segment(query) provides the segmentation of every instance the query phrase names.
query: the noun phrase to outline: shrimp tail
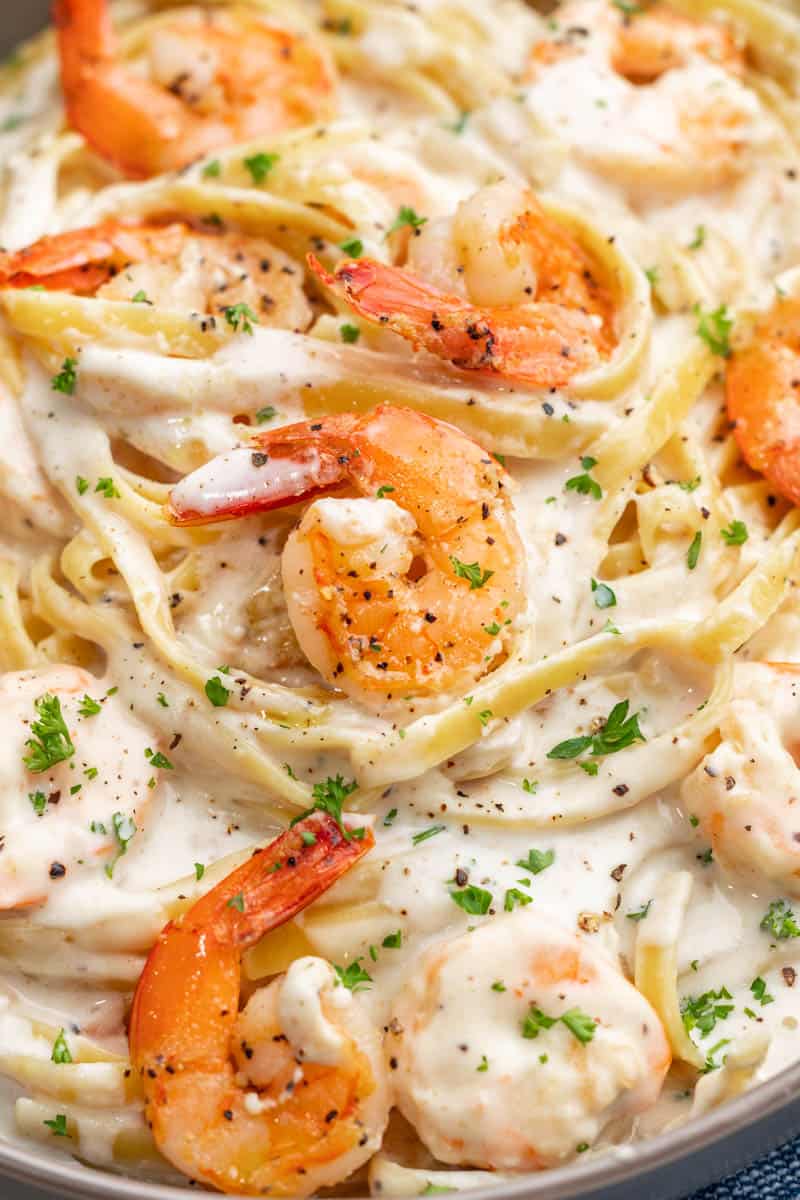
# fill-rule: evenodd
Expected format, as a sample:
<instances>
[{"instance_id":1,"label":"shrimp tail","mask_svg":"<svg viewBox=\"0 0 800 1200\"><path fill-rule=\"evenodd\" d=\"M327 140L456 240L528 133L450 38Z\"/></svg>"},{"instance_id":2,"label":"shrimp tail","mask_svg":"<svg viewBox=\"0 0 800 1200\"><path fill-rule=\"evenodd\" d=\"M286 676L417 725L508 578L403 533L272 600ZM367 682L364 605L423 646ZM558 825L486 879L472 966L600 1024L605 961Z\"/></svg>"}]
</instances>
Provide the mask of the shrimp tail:
<instances>
[{"instance_id":1,"label":"shrimp tail","mask_svg":"<svg viewBox=\"0 0 800 1200\"><path fill-rule=\"evenodd\" d=\"M564 386L576 372L596 365L599 357L596 345L598 334L588 314L545 302L486 309L429 285L408 270L367 259L348 259L338 264L333 274L328 273L312 253L306 259L313 273L362 318L394 332L412 343L415 350L422 348L464 370L511 376L535 386Z\"/></svg>"},{"instance_id":2,"label":"shrimp tail","mask_svg":"<svg viewBox=\"0 0 800 1200\"><path fill-rule=\"evenodd\" d=\"M310 500L344 485L348 480L348 437L358 419L351 414L341 414L318 421L302 422L258 435L247 448L237 448L212 460L187 476L172 489L166 510L169 521L179 526L234 519Z\"/></svg>"}]
</instances>

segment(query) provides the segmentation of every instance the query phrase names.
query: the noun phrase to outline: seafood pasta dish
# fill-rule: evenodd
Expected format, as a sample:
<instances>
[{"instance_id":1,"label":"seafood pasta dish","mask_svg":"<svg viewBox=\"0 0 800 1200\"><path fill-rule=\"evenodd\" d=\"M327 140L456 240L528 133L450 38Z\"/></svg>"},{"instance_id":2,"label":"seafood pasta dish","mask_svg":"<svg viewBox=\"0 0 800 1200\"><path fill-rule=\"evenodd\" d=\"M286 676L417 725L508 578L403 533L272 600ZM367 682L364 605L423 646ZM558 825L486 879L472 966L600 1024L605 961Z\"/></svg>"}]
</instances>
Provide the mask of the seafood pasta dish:
<instances>
[{"instance_id":1,"label":"seafood pasta dish","mask_svg":"<svg viewBox=\"0 0 800 1200\"><path fill-rule=\"evenodd\" d=\"M800 1059L800 12L779 0L566 0L546 15L517 0L252 0L241 2L55 0L51 26L0 67L0 1113L0 1137L97 1169L246 1196L423 1195L466 1189L601 1156L692 1120Z\"/></svg>"}]
</instances>

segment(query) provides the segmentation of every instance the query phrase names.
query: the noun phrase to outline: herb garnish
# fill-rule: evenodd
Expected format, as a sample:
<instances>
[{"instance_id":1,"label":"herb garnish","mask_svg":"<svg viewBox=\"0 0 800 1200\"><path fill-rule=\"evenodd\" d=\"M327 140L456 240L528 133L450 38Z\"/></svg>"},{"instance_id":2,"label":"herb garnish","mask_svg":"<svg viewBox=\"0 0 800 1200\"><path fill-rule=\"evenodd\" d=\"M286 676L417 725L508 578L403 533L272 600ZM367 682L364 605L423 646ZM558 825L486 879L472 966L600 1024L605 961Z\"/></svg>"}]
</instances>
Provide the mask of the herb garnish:
<instances>
[{"instance_id":1,"label":"herb garnish","mask_svg":"<svg viewBox=\"0 0 800 1200\"><path fill-rule=\"evenodd\" d=\"M702 543L702 533L699 529L694 535L687 554L687 565L689 570L694 570L698 561Z\"/></svg>"},{"instance_id":2,"label":"herb garnish","mask_svg":"<svg viewBox=\"0 0 800 1200\"><path fill-rule=\"evenodd\" d=\"M712 353L727 359L731 355L730 332L733 326L733 320L728 315L728 309L724 304L712 311L705 314L697 303L692 310L699 319L696 329L696 333L708 346Z\"/></svg>"},{"instance_id":3,"label":"herb garnish","mask_svg":"<svg viewBox=\"0 0 800 1200\"><path fill-rule=\"evenodd\" d=\"M354 238L340 243L340 248L344 253L353 258L359 258L363 252L363 243L360 239Z\"/></svg>"},{"instance_id":4,"label":"herb garnish","mask_svg":"<svg viewBox=\"0 0 800 1200\"><path fill-rule=\"evenodd\" d=\"M527 859L516 860L515 865L532 874L537 875L545 870L552 865L555 859L555 852L551 849L542 851L531 847L528 852Z\"/></svg>"},{"instance_id":5,"label":"herb garnish","mask_svg":"<svg viewBox=\"0 0 800 1200\"><path fill-rule=\"evenodd\" d=\"M565 740L552 748L546 756L550 759L568 760L575 758L586 750L591 748L591 756L599 757L618 752L627 748L637 741L647 741L638 724L640 713L635 713L628 717L629 701L625 700L617 703L612 709L603 726L593 735L584 735Z\"/></svg>"},{"instance_id":6,"label":"herb garnish","mask_svg":"<svg viewBox=\"0 0 800 1200\"><path fill-rule=\"evenodd\" d=\"M727 544L731 546L736 546L741 545L748 540L748 532L746 524L739 520L732 520L729 527L720 530L721 535Z\"/></svg>"},{"instance_id":7,"label":"herb garnish","mask_svg":"<svg viewBox=\"0 0 800 1200\"><path fill-rule=\"evenodd\" d=\"M95 493L102 493L105 499L109 499L120 498L120 494L111 477L101 477L98 480L94 489Z\"/></svg>"},{"instance_id":8,"label":"herb garnish","mask_svg":"<svg viewBox=\"0 0 800 1200\"><path fill-rule=\"evenodd\" d=\"M259 185L264 181L276 163L279 161L280 155L272 153L266 153L262 152L246 158L242 162L251 175L254 184Z\"/></svg>"},{"instance_id":9,"label":"herb garnish","mask_svg":"<svg viewBox=\"0 0 800 1200\"><path fill-rule=\"evenodd\" d=\"M59 699L48 692L34 703L39 719L31 723L31 731L34 736L26 741L25 745L31 750L27 756L23 756L23 764L33 773L40 773L69 758L75 753L75 748L70 738L63 716Z\"/></svg>"},{"instance_id":10,"label":"herb garnish","mask_svg":"<svg viewBox=\"0 0 800 1200\"><path fill-rule=\"evenodd\" d=\"M296 817L289 823L292 827L316 811L322 811L328 813L335 821L343 833L346 840L350 840L354 835L343 826L342 817L342 807L346 798L358 788L357 780L346 782L341 774L337 774L335 778L330 776L323 782L319 782L313 785L312 792L313 806Z\"/></svg>"},{"instance_id":11,"label":"herb garnish","mask_svg":"<svg viewBox=\"0 0 800 1200\"><path fill-rule=\"evenodd\" d=\"M506 890L504 900L504 911L509 912L513 911L517 906L524 907L532 902L532 897L528 894L523 892L517 888L511 888Z\"/></svg>"},{"instance_id":12,"label":"herb garnish","mask_svg":"<svg viewBox=\"0 0 800 1200\"><path fill-rule=\"evenodd\" d=\"M443 824L438 824L413 835L411 839L415 846L444 831L447 827Z\"/></svg>"},{"instance_id":13,"label":"herb garnish","mask_svg":"<svg viewBox=\"0 0 800 1200\"><path fill-rule=\"evenodd\" d=\"M409 227L416 230L426 223L428 218L418 216L414 209L408 206L401 206L394 221L385 234L384 239L388 238L393 233L405 227Z\"/></svg>"},{"instance_id":14,"label":"herb garnish","mask_svg":"<svg viewBox=\"0 0 800 1200\"><path fill-rule=\"evenodd\" d=\"M538 1037L541 1031L549 1029L560 1020L582 1044L586 1044L593 1039L597 1023L590 1017L577 1008L570 1009L558 1017L550 1017L545 1014L536 1006L532 1005L522 1023L521 1031L524 1038L532 1039Z\"/></svg>"},{"instance_id":15,"label":"herb garnish","mask_svg":"<svg viewBox=\"0 0 800 1200\"><path fill-rule=\"evenodd\" d=\"M154 753L149 747L144 750L145 757L150 761L151 766L161 769L165 769L172 770L174 767L170 760L160 751Z\"/></svg>"},{"instance_id":16,"label":"herb garnish","mask_svg":"<svg viewBox=\"0 0 800 1200\"><path fill-rule=\"evenodd\" d=\"M101 712L101 704L87 694L85 694L79 705L79 712L81 716L88 718Z\"/></svg>"},{"instance_id":17,"label":"herb garnish","mask_svg":"<svg viewBox=\"0 0 800 1200\"><path fill-rule=\"evenodd\" d=\"M259 324L259 318L246 303L241 303L224 308L223 313L226 321L236 333L241 330L244 334L253 335L252 323Z\"/></svg>"},{"instance_id":18,"label":"herb garnish","mask_svg":"<svg viewBox=\"0 0 800 1200\"><path fill-rule=\"evenodd\" d=\"M211 704L216 707L222 707L227 705L230 695L230 690L226 688L218 677L214 676L207 680L204 686L204 690L207 697Z\"/></svg>"},{"instance_id":19,"label":"herb garnish","mask_svg":"<svg viewBox=\"0 0 800 1200\"><path fill-rule=\"evenodd\" d=\"M137 827L133 818L121 812L115 812L112 817L112 825L118 849L113 859L105 866L106 875L111 879L117 860L126 853L129 844L137 831Z\"/></svg>"},{"instance_id":20,"label":"herb garnish","mask_svg":"<svg viewBox=\"0 0 800 1200\"><path fill-rule=\"evenodd\" d=\"M485 915L489 910L493 901L492 893L475 885L471 884L462 889L451 891L450 895L452 900L467 913L471 915Z\"/></svg>"},{"instance_id":21,"label":"herb garnish","mask_svg":"<svg viewBox=\"0 0 800 1200\"><path fill-rule=\"evenodd\" d=\"M352 992L359 990L372 982L372 978L367 971L361 967L361 958L359 957L347 966L343 967L333 964L338 982Z\"/></svg>"},{"instance_id":22,"label":"herb garnish","mask_svg":"<svg viewBox=\"0 0 800 1200\"><path fill-rule=\"evenodd\" d=\"M354 344L358 342L361 331L359 327L349 323L340 326L340 334L342 341L346 344Z\"/></svg>"},{"instance_id":23,"label":"herb garnish","mask_svg":"<svg viewBox=\"0 0 800 1200\"><path fill-rule=\"evenodd\" d=\"M67 1118L65 1114L59 1113L53 1120L44 1120L43 1124L50 1129L55 1136L70 1136L67 1127Z\"/></svg>"},{"instance_id":24,"label":"herb garnish","mask_svg":"<svg viewBox=\"0 0 800 1200\"><path fill-rule=\"evenodd\" d=\"M53 1044L51 1056L51 1062L58 1064L68 1064L73 1062L73 1058L68 1047L65 1037L65 1029L61 1028Z\"/></svg>"},{"instance_id":25,"label":"herb garnish","mask_svg":"<svg viewBox=\"0 0 800 1200\"><path fill-rule=\"evenodd\" d=\"M762 1007L774 1002L774 997L768 993L765 980L759 976L754 979L750 985L751 992L755 999L759 1001Z\"/></svg>"},{"instance_id":26,"label":"herb garnish","mask_svg":"<svg viewBox=\"0 0 800 1200\"><path fill-rule=\"evenodd\" d=\"M710 990L695 998L687 997L680 1003L683 1023L687 1033L697 1028L702 1036L707 1036L715 1027L717 1022L728 1017L735 1007L733 1003L726 1003L732 1000L731 993L723 986L718 991Z\"/></svg>"},{"instance_id":27,"label":"herb garnish","mask_svg":"<svg viewBox=\"0 0 800 1200\"><path fill-rule=\"evenodd\" d=\"M475 590L484 586L495 573L491 570L482 570L478 563L466 564L462 562L455 556L450 556L450 562L457 577L468 580L470 584L470 590Z\"/></svg>"},{"instance_id":28,"label":"herb garnish","mask_svg":"<svg viewBox=\"0 0 800 1200\"><path fill-rule=\"evenodd\" d=\"M598 583L596 579L591 578L591 590L594 595L594 602L596 607L600 610L616 606L617 600L614 592L606 583Z\"/></svg>"},{"instance_id":29,"label":"herb garnish","mask_svg":"<svg viewBox=\"0 0 800 1200\"><path fill-rule=\"evenodd\" d=\"M771 902L767 912L760 922L760 929L771 934L778 940L786 940L800 936L800 929L795 918L793 911L782 898Z\"/></svg>"},{"instance_id":30,"label":"herb garnish","mask_svg":"<svg viewBox=\"0 0 800 1200\"><path fill-rule=\"evenodd\" d=\"M51 389L68 395L73 395L76 389L77 375L77 360L67 356L63 362L60 372L51 379Z\"/></svg>"},{"instance_id":31,"label":"herb garnish","mask_svg":"<svg viewBox=\"0 0 800 1200\"><path fill-rule=\"evenodd\" d=\"M637 910L632 910L626 914L627 919L636 922L643 920L648 914L653 901L651 898L642 906Z\"/></svg>"},{"instance_id":32,"label":"herb garnish","mask_svg":"<svg viewBox=\"0 0 800 1200\"><path fill-rule=\"evenodd\" d=\"M592 468L597 464L597 460L590 456L583 456L580 461L585 472L572 477L565 482L565 490L572 490L582 495L590 495L599 502L603 495L601 487L589 473Z\"/></svg>"}]
</instances>

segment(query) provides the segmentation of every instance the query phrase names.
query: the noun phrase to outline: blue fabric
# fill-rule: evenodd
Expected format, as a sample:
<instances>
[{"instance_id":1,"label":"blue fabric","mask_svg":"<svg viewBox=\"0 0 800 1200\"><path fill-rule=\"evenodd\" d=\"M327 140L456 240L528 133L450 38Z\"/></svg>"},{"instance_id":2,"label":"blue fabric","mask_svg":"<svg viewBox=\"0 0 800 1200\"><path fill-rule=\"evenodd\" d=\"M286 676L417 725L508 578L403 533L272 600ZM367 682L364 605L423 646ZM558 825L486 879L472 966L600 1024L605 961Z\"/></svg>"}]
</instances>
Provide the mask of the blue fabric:
<instances>
[{"instance_id":1,"label":"blue fabric","mask_svg":"<svg viewBox=\"0 0 800 1200\"><path fill-rule=\"evenodd\" d=\"M800 1200L800 1138L762 1158L745 1170L699 1192L695 1193L691 1200Z\"/></svg>"}]
</instances>

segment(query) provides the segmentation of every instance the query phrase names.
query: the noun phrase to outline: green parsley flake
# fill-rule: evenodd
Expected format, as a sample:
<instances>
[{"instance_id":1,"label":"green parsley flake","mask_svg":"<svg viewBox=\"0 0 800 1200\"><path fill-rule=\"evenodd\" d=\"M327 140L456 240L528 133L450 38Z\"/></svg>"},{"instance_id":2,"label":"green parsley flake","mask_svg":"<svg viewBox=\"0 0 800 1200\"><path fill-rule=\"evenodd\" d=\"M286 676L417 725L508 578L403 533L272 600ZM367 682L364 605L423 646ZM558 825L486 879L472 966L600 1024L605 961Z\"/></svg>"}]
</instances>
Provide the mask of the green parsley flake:
<instances>
[{"instance_id":1,"label":"green parsley flake","mask_svg":"<svg viewBox=\"0 0 800 1200\"><path fill-rule=\"evenodd\" d=\"M485 915L489 910L494 899L490 892L475 885L469 885L462 889L450 891L451 900L470 915Z\"/></svg>"},{"instance_id":2,"label":"green parsley flake","mask_svg":"<svg viewBox=\"0 0 800 1200\"><path fill-rule=\"evenodd\" d=\"M438 824L413 835L411 839L415 846L444 831L447 827L443 824Z\"/></svg>"},{"instance_id":3,"label":"green parsley flake","mask_svg":"<svg viewBox=\"0 0 800 1200\"><path fill-rule=\"evenodd\" d=\"M259 318L246 303L240 303L235 305L226 307L223 311L225 319L234 332L242 332L248 335L253 335L252 323L259 324Z\"/></svg>"},{"instance_id":4,"label":"green parsley flake","mask_svg":"<svg viewBox=\"0 0 800 1200\"><path fill-rule=\"evenodd\" d=\"M734 1009L731 993L723 986L718 991L710 990L695 998L690 996L683 999L681 1003L682 1020L687 1034L697 1029L703 1038L713 1031L718 1021L726 1019Z\"/></svg>"},{"instance_id":5,"label":"green parsley flake","mask_svg":"<svg viewBox=\"0 0 800 1200\"><path fill-rule=\"evenodd\" d=\"M28 793L28 798L32 806L34 811L37 816L42 816L46 810L48 801L46 795L42 792L37 790L35 793Z\"/></svg>"},{"instance_id":6,"label":"green parsley flake","mask_svg":"<svg viewBox=\"0 0 800 1200\"><path fill-rule=\"evenodd\" d=\"M48 693L39 698L34 704L39 719L31 722L31 731L34 736L26 741L25 745L31 752L23 758L23 763L31 773L40 773L69 758L75 753L75 748L70 738L63 716L59 699Z\"/></svg>"},{"instance_id":7,"label":"green parsley flake","mask_svg":"<svg viewBox=\"0 0 800 1200\"><path fill-rule=\"evenodd\" d=\"M59 1113L51 1120L44 1120L43 1124L50 1129L54 1136L60 1136L67 1137L71 1136L68 1131L67 1126L67 1118L65 1114Z\"/></svg>"},{"instance_id":8,"label":"green parsley flake","mask_svg":"<svg viewBox=\"0 0 800 1200\"><path fill-rule=\"evenodd\" d=\"M64 394L71 395L75 394L77 379L77 360L67 356L63 362L60 372L52 378L51 383L52 390L60 392Z\"/></svg>"},{"instance_id":9,"label":"green parsley flake","mask_svg":"<svg viewBox=\"0 0 800 1200\"><path fill-rule=\"evenodd\" d=\"M555 860L555 852L551 849L542 851L531 847L528 852L526 859L516 860L515 865L532 874L537 875L551 866Z\"/></svg>"},{"instance_id":10,"label":"green parsley flake","mask_svg":"<svg viewBox=\"0 0 800 1200\"><path fill-rule=\"evenodd\" d=\"M693 240L689 243L687 249L694 250L701 248L705 242L706 234L706 228L703 224L699 224L695 228Z\"/></svg>"},{"instance_id":11,"label":"green parsley flake","mask_svg":"<svg viewBox=\"0 0 800 1200\"><path fill-rule=\"evenodd\" d=\"M120 498L120 493L111 477L100 477L97 482L94 491L103 494L104 498L108 500L116 498Z\"/></svg>"},{"instance_id":12,"label":"green parsley flake","mask_svg":"<svg viewBox=\"0 0 800 1200\"><path fill-rule=\"evenodd\" d=\"M687 565L689 570L694 570L697 564L699 558L702 542L702 532L699 530L695 533L687 553Z\"/></svg>"},{"instance_id":13,"label":"green parsley flake","mask_svg":"<svg viewBox=\"0 0 800 1200\"><path fill-rule=\"evenodd\" d=\"M132 298L131 303L143 303L148 305L152 305L152 301L150 301L147 295L143 290L139 290Z\"/></svg>"},{"instance_id":14,"label":"green parsley flake","mask_svg":"<svg viewBox=\"0 0 800 1200\"><path fill-rule=\"evenodd\" d=\"M800 930L792 910L784 899L779 899L771 902L767 912L760 922L760 929L769 933L778 940L787 940L800 936Z\"/></svg>"},{"instance_id":15,"label":"green parsley flake","mask_svg":"<svg viewBox=\"0 0 800 1200\"><path fill-rule=\"evenodd\" d=\"M255 417L256 423L260 425L268 422L275 418L277 411L273 406L269 405L261 408L256 412Z\"/></svg>"},{"instance_id":16,"label":"green parsley flake","mask_svg":"<svg viewBox=\"0 0 800 1200\"><path fill-rule=\"evenodd\" d=\"M314 802L313 806L296 817L289 823L292 827L316 811L323 811L333 817L339 827L344 833L346 840L351 840L357 831L350 832L344 828L342 820L342 807L346 798L359 787L355 779L347 783L341 775L337 774L335 778L329 776L323 783L319 782L313 785L312 796Z\"/></svg>"},{"instance_id":17,"label":"green parsley flake","mask_svg":"<svg viewBox=\"0 0 800 1200\"><path fill-rule=\"evenodd\" d=\"M81 716L88 718L101 712L101 704L87 694L85 694L79 705L79 712Z\"/></svg>"},{"instance_id":18,"label":"green parsley flake","mask_svg":"<svg viewBox=\"0 0 800 1200\"><path fill-rule=\"evenodd\" d=\"M491 986L491 990L500 993L507 991L505 984L500 980L495 980Z\"/></svg>"},{"instance_id":19,"label":"green parsley flake","mask_svg":"<svg viewBox=\"0 0 800 1200\"><path fill-rule=\"evenodd\" d=\"M723 305L708 313L703 312L697 303L692 310L699 320L695 333L707 344L712 353L727 359L731 355L730 332L733 326L733 320L728 315L727 307Z\"/></svg>"},{"instance_id":20,"label":"green parsley flake","mask_svg":"<svg viewBox=\"0 0 800 1200\"><path fill-rule=\"evenodd\" d=\"M768 993L765 980L759 976L754 979L749 986L754 999L758 1000L762 1007L774 1002L774 996Z\"/></svg>"},{"instance_id":21,"label":"green parsley flake","mask_svg":"<svg viewBox=\"0 0 800 1200\"><path fill-rule=\"evenodd\" d=\"M532 781L524 777L521 785L524 792L532 795L535 794L539 786L538 781Z\"/></svg>"},{"instance_id":22,"label":"green parsley flake","mask_svg":"<svg viewBox=\"0 0 800 1200\"><path fill-rule=\"evenodd\" d=\"M402 947L402 930L397 930L396 932L386 935L381 942L383 948L387 948L398 949Z\"/></svg>"},{"instance_id":23,"label":"green parsley flake","mask_svg":"<svg viewBox=\"0 0 800 1200\"><path fill-rule=\"evenodd\" d=\"M648 913L653 902L651 898L643 906L636 910L632 910L626 914L626 918L637 923L647 917Z\"/></svg>"},{"instance_id":24,"label":"green parsley flake","mask_svg":"<svg viewBox=\"0 0 800 1200\"><path fill-rule=\"evenodd\" d=\"M337 979L340 984L352 992L358 991L372 983L372 978L366 970L361 967L361 958L359 957L347 966L343 967L333 964Z\"/></svg>"},{"instance_id":25,"label":"green parsley flake","mask_svg":"<svg viewBox=\"0 0 800 1200\"><path fill-rule=\"evenodd\" d=\"M728 528L721 529L720 533L727 544L731 546L736 546L744 544L748 539L749 534L745 523L739 520L733 520Z\"/></svg>"},{"instance_id":26,"label":"green parsley flake","mask_svg":"<svg viewBox=\"0 0 800 1200\"><path fill-rule=\"evenodd\" d=\"M481 1061L476 1070L478 1072L487 1072L489 1067L488 1059L485 1054L481 1056Z\"/></svg>"},{"instance_id":27,"label":"green parsley flake","mask_svg":"<svg viewBox=\"0 0 800 1200\"><path fill-rule=\"evenodd\" d=\"M394 221L385 234L385 238L405 227L409 227L412 229L418 229L427 222L427 217L421 217L417 215L414 209L408 206L401 206Z\"/></svg>"},{"instance_id":28,"label":"green parsley flake","mask_svg":"<svg viewBox=\"0 0 800 1200\"><path fill-rule=\"evenodd\" d=\"M204 686L204 691L208 699L214 707L223 707L227 705L230 695L230 690L226 688L218 677L215 676L208 679Z\"/></svg>"},{"instance_id":29,"label":"green parsley flake","mask_svg":"<svg viewBox=\"0 0 800 1200\"><path fill-rule=\"evenodd\" d=\"M65 1029L61 1028L53 1044L51 1056L51 1062L58 1064L68 1064L73 1062L73 1058L68 1047L65 1037Z\"/></svg>"},{"instance_id":30,"label":"green parsley flake","mask_svg":"<svg viewBox=\"0 0 800 1200\"><path fill-rule=\"evenodd\" d=\"M571 490L583 495L591 495L595 501L599 501L603 495L601 487L589 473L593 467L597 464L597 460L590 456L583 456L580 461L585 472L572 477L565 482L565 490Z\"/></svg>"},{"instance_id":31,"label":"green parsley flake","mask_svg":"<svg viewBox=\"0 0 800 1200\"><path fill-rule=\"evenodd\" d=\"M629 747L636 741L647 741L639 727L638 721L641 714L637 712L628 717L629 701L625 699L614 706L604 724L595 735L584 735L565 740L552 748L547 755L548 759L570 760L575 758L589 748L593 757L600 757L621 751Z\"/></svg>"},{"instance_id":32,"label":"green parsley flake","mask_svg":"<svg viewBox=\"0 0 800 1200\"><path fill-rule=\"evenodd\" d=\"M206 868L204 864L195 861L194 866L196 881L201 881L205 873Z\"/></svg>"},{"instance_id":33,"label":"green parsley flake","mask_svg":"<svg viewBox=\"0 0 800 1200\"><path fill-rule=\"evenodd\" d=\"M279 161L280 155L272 153L265 153L261 152L244 159L243 164L250 174L254 184L259 185L265 180L277 162Z\"/></svg>"},{"instance_id":34,"label":"green parsley flake","mask_svg":"<svg viewBox=\"0 0 800 1200\"><path fill-rule=\"evenodd\" d=\"M168 760L164 754L159 751L154 753L149 747L144 752L145 756L150 762L151 766L160 769L172 770L174 767L170 760Z\"/></svg>"},{"instance_id":35,"label":"green parsley flake","mask_svg":"<svg viewBox=\"0 0 800 1200\"><path fill-rule=\"evenodd\" d=\"M112 878L116 863L126 852L129 844L137 831L137 827L132 817L120 812L115 812L112 817L112 825L117 847L117 852L113 859L106 865L105 870L108 877Z\"/></svg>"},{"instance_id":36,"label":"green parsley flake","mask_svg":"<svg viewBox=\"0 0 800 1200\"><path fill-rule=\"evenodd\" d=\"M304 844L308 846L315 845L317 842L317 837L313 832L304 830L301 833L301 839Z\"/></svg>"},{"instance_id":37,"label":"green parsley flake","mask_svg":"<svg viewBox=\"0 0 800 1200\"><path fill-rule=\"evenodd\" d=\"M347 344L354 344L358 342L361 332L359 327L349 323L340 326L340 335L343 342Z\"/></svg>"},{"instance_id":38,"label":"green parsley flake","mask_svg":"<svg viewBox=\"0 0 800 1200\"><path fill-rule=\"evenodd\" d=\"M354 258L359 258L363 253L363 243L360 239L354 238L340 243L340 249L347 255Z\"/></svg>"},{"instance_id":39,"label":"green parsley flake","mask_svg":"<svg viewBox=\"0 0 800 1200\"><path fill-rule=\"evenodd\" d=\"M76 489L79 495L83 495L89 490L89 483L87 479L79 475L77 475L75 481Z\"/></svg>"},{"instance_id":40,"label":"green parsley flake","mask_svg":"<svg viewBox=\"0 0 800 1200\"><path fill-rule=\"evenodd\" d=\"M596 579L591 578L591 590L594 596L595 606L601 610L616 606L617 602L614 591L605 583L598 583Z\"/></svg>"},{"instance_id":41,"label":"green parsley flake","mask_svg":"<svg viewBox=\"0 0 800 1200\"><path fill-rule=\"evenodd\" d=\"M376 498L381 499L395 491L394 485L381 485L376 492Z\"/></svg>"},{"instance_id":42,"label":"green parsley flake","mask_svg":"<svg viewBox=\"0 0 800 1200\"><path fill-rule=\"evenodd\" d=\"M232 908L241 913L243 913L245 909L245 901L242 893L238 893L228 900L226 907Z\"/></svg>"},{"instance_id":43,"label":"green parsley flake","mask_svg":"<svg viewBox=\"0 0 800 1200\"><path fill-rule=\"evenodd\" d=\"M513 911L517 906L524 907L532 902L532 897L516 888L506 889L504 900L504 911L509 912Z\"/></svg>"},{"instance_id":44,"label":"green parsley flake","mask_svg":"<svg viewBox=\"0 0 800 1200\"><path fill-rule=\"evenodd\" d=\"M482 570L478 563L465 564L454 556L450 556L450 562L457 577L467 580L470 585L470 590L475 590L483 587L494 574L492 570Z\"/></svg>"},{"instance_id":45,"label":"green parsley flake","mask_svg":"<svg viewBox=\"0 0 800 1200\"><path fill-rule=\"evenodd\" d=\"M390 827L394 822L398 814L397 808L392 808L386 815L383 820L384 827Z\"/></svg>"}]
</instances>

